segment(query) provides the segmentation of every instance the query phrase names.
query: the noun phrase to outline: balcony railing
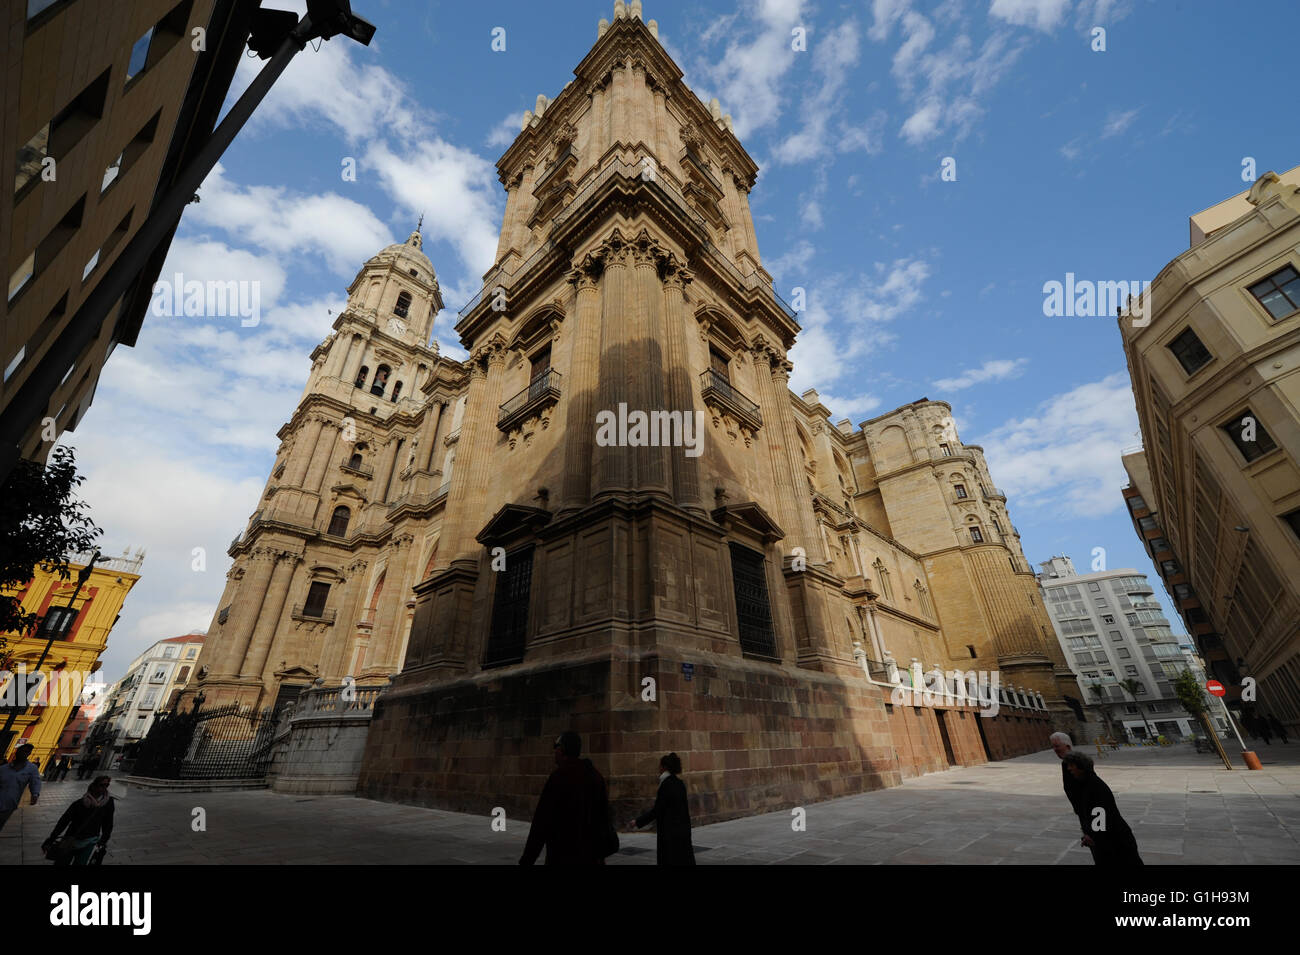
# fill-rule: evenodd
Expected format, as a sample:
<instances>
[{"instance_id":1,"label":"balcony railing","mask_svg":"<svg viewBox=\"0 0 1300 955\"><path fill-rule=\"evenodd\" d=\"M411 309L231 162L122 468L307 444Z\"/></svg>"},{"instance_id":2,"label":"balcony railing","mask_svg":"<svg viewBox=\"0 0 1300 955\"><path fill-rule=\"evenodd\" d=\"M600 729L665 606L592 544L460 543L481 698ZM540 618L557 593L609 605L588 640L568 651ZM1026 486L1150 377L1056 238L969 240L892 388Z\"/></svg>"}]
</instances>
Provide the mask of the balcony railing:
<instances>
[{"instance_id":1,"label":"balcony railing","mask_svg":"<svg viewBox=\"0 0 1300 955\"><path fill-rule=\"evenodd\" d=\"M302 605L294 605L292 609L292 618L299 621L322 623L331 625L335 623L337 615L337 610L332 608L328 609L323 609L318 612L307 612Z\"/></svg>"},{"instance_id":2,"label":"balcony railing","mask_svg":"<svg viewBox=\"0 0 1300 955\"><path fill-rule=\"evenodd\" d=\"M727 377L712 369L708 369L701 374L702 397L707 401L711 398L721 404L752 429L757 430L763 423L758 405L734 388Z\"/></svg>"},{"instance_id":3,"label":"balcony railing","mask_svg":"<svg viewBox=\"0 0 1300 955\"><path fill-rule=\"evenodd\" d=\"M982 493L984 500L1000 500L1004 502L1008 499L1004 490L996 487L982 489Z\"/></svg>"},{"instance_id":4,"label":"balcony railing","mask_svg":"<svg viewBox=\"0 0 1300 955\"><path fill-rule=\"evenodd\" d=\"M368 479L373 478L374 474L373 468L362 466L354 466L349 463L345 462L340 465L342 470L349 472Z\"/></svg>"},{"instance_id":5,"label":"balcony railing","mask_svg":"<svg viewBox=\"0 0 1300 955\"><path fill-rule=\"evenodd\" d=\"M533 379L527 387L501 405L497 427L503 431L507 431L536 411L557 400L560 394L561 374L551 369L541 375Z\"/></svg>"}]
</instances>

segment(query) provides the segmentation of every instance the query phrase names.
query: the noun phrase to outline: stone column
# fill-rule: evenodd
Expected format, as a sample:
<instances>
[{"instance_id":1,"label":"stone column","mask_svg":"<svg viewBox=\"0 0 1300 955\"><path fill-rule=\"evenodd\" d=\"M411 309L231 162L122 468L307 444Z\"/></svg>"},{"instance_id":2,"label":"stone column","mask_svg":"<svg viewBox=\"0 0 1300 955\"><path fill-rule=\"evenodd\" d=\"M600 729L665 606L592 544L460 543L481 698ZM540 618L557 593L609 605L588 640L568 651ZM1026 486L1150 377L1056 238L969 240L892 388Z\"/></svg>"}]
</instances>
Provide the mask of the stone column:
<instances>
[{"instance_id":1,"label":"stone column","mask_svg":"<svg viewBox=\"0 0 1300 955\"><path fill-rule=\"evenodd\" d=\"M503 383L506 352L504 340L498 336L471 355L468 396L459 443L466 450L456 455L461 464L455 467L456 476L448 495L437 564L438 568L446 568L453 560L474 557L477 551L476 537L482 520L488 476L493 463L492 456Z\"/></svg>"},{"instance_id":2,"label":"stone column","mask_svg":"<svg viewBox=\"0 0 1300 955\"><path fill-rule=\"evenodd\" d=\"M605 124L607 91L603 85L595 85L589 90L590 102L588 113L585 165L587 169L593 167L599 162L607 138L605 134Z\"/></svg>"},{"instance_id":3,"label":"stone column","mask_svg":"<svg viewBox=\"0 0 1300 955\"><path fill-rule=\"evenodd\" d=\"M666 253L643 230L632 247L631 324L627 356L629 367L629 409L639 409L649 417L653 412L667 410L664 380L665 345L663 331L663 293L658 274L659 261ZM682 454L683 448L645 445L634 449L635 472L632 485L639 492L648 492L670 497L669 478L671 468L668 457ZM653 417L647 422L653 427Z\"/></svg>"},{"instance_id":4,"label":"stone column","mask_svg":"<svg viewBox=\"0 0 1300 955\"><path fill-rule=\"evenodd\" d=\"M329 422L328 426L332 434L322 433L307 473L304 487L320 496L325 480L326 474L340 463L338 459L338 446L341 440L342 429L335 427L335 422Z\"/></svg>"},{"instance_id":5,"label":"stone column","mask_svg":"<svg viewBox=\"0 0 1300 955\"><path fill-rule=\"evenodd\" d=\"M353 384L363 362L366 349L364 339L360 343L355 343L350 349L347 363L345 366L344 373L341 377L349 384Z\"/></svg>"},{"instance_id":6,"label":"stone column","mask_svg":"<svg viewBox=\"0 0 1300 955\"><path fill-rule=\"evenodd\" d=\"M298 555L287 552L279 552L258 618L257 627L253 632L246 667L241 676L263 679L263 673L285 609L294 570L301 559Z\"/></svg>"},{"instance_id":7,"label":"stone column","mask_svg":"<svg viewBox=\"0 0 1300 955\"><path fill-rule=\"evenodd\" d=\"M419 558L418 549L411 547L414 539L410 534L395 535L389 547L389 557L386 571L387 577L370 642L369 662L362 670L385 670L388 674L401 669L402 661L399 656L402 626L405 620L405 605L412 597L411 564Z\"/></svg>"},{"instance_id":8,"label":"stone column","mask_svg":"<svg viewBox=\"0 0 1300 955\"><path fill-rule=\"evenodd\" d=\"M653 101L655 132L653 142L657 163L661 166L669 165L676 157L670 151L667 129L667 117L666 94L661 84L656 84L653 93Z\"/></svg>"},{"instance_id":9,"label":"stone column","mask_svg":"<svg viewBox=\"0 0 1300 955\"><path fill-rule=\"evenodd\" d=\"M329 361L326 367L325 375L332 377L341 377L349 364L351 355L355 345L355 334L343 326L338 332L334 342L331 346Z\"/></svg>"},{"instance_id":10,"label":"stone column","mask_svg":"<svg viewBox=\"0 0 1300 955\"><path fill-rule=\"evenodd\" d=\"M617 416L620 402L628 403L630 375L641 371L630 367L628 352L629 339L628 316L628 260L631 249L616 229L606 245L601 301L601 345L597 411L608 410ZM625 447L597 445L594 449L595 477L593 496L630 490L632 484L629 449Z\"/></svg>"},{"instance_id":11,"label":"stone column","mask_svg":"<svg viewBox=\"0 0 1300 955\"><path fill-rule=\"evenodd\" d=\"M821 535L814 525L810 494L806 482L796 467L798 447L788 393L789 362L764 342L761 335L755 343L754 358L765 442L770 452L775 483L771 497L774 501L785 536L783 547L788 554L796 545L805 549L810 563L822 563L825 559Z\"/></svg>"},{"instance_id":12,"label":"stone column","mask_svg":"<svg viewBox=\"0 0 1300 955\"><path fill-rule=\"evenodd\" d=\"M365 595L368 561L359 558L345 568L347 576L338 604L338 615L335 625L327 631L318 664L321 676L329 682L338 681L347 674L344 669L348 665L358 614L358 608Z\"/></svg>"},{"instance_id":13,"label":"stone column","mask_svg":"<svg viewBox=\"0 0 1300 955\"><path fill-rule=\"evenodd\" d=\"M742 188L738 188L738 198L741 215L741 226L744 230L746 247L756 264L761 261L752 215L748 201L748 186L746 185Z\"/></svg>"},{"instance_id":14,"label":"stone column","mask_svg":"<svg viewBox=\"0 0 1300 955\"><path fill-rule=\"evenodd\" d=\"M433 471L437 465L437 440L443 407L442 401L434 397L427 408L420 438L421 456L424 460L423 469L427 471Z\"/></svg>"},{"instance_id":15,"label":"stone column","mask_svg":"<svg viewBox=\"0 0 1300 955\"><path fill-rule=\"evenodd\" d=\"M381 471L376 473L376 480L373 486L374 493L370 503L384 503L387 499L386 491L397 464L397 456L399 452L399 439L398 435L393 435L386 446L384 462Z\"/></svg>"},{"instance_id":16,"label":"stone column","mask_svg":"<svg viewBox=\"0 0 1300 955\"><path fill-rule=\"evenodd\" d=\"M295 443L291 456L290 466L286 470L285 485L291 487L302 487L326 419L317 414L309 414L300 429L299 438Z\"/></svg>"},{"instance_id":17,"label":"stone column","mask_svg":"<svg viewBox=\"0 0 1300 955\"><path fill-rule=\"evenodd\" d=\"M565 472L561 502L561 511L580 508L589 502L591 490L592 450L595 430L596 396L600 374L601 315L599 279L603 266L603 255L598 251L588 255L570 271L568 279L576 288L575 316L570 320L571 334L575 336L568 379L563 386L568 395L565 428Z\"/></svg>"},{"instance_id":18,"label":"stone column","mask_svg":"<svg viewBox=\"0 0 1300 955\"><path fill-rule=\"evenodd\" d=\"M686 324L688 320L683 297L685 286L692 281L693 275L670 254L664 262L663 301L665 356L664 360L668 394L668 405L671 410L680 410L683 416L696 414L692 369L690 368L686 342ZM680 506L695 510L703 510L699 492L698 462L701 458L687 456L683 453L674 453L671 458L673 497ZM700 444L711 439L705 433L707 416L701 413L695 433Z\"/></svg>"},{"instance_id":19,"label":"stone column","mask_svg":"<svg viewBox=\"0 0 1300 955\"><path fill-rule=\"evenodd\" d=\"M228 676L235 677L246 671L244 663L266 594L278 553L274 548L256 547L244 559L244 574L231 606L227 636L221 651L210 668L210 677Z\"/></svg>"}]
</instances>

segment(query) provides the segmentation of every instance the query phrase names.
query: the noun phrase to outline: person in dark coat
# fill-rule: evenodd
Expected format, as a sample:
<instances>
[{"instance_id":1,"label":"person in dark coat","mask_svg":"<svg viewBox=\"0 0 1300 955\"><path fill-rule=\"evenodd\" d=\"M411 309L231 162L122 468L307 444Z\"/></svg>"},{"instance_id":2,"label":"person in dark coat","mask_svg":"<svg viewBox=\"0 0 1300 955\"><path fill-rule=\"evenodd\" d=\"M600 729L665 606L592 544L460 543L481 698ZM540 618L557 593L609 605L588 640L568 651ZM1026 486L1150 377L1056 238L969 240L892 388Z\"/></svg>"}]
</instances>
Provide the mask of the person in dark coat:
<instances>
[{"instance_id":1,"label":"person in dark coat","mask_svg":"<svg viewBox=\"0 0 1300 955\"><path fill-rule=\"evenodd\" d=\"M657 865L695 865L695 860L691 838L691 827L686 787L679 777L682 771L681 760L675 752L661 757L659 786L653 807L636 818L635 826L639 829L655 821L657 828Z\"/></svg>"},{"instance_id":2,"label":"person in dark coat","mask_svg":"<svg viewBox=\"0 0 1300 955\"><path fill-rule=\"evenodd\" d=\"M581 738L576 732L566 731L556 740L554 748L556 768L548 778L538 802L520 864L532 866L545 846L547 865L603 865L605 857L616 848L616 837L609 815L608 796L605 781L590 759L581 759Z\"/></svg>"},{"instance_id":3,"label":"person in dark coat","mask_svg":"<svg viewBox=\"0 0 1300 955\"><path fill-rule=\"evenodd\" d=\"M69 773L71 762L70 756L64 755L58 763L55 774L55 781L62 781Z\"/></svg>"},{"instance_id":4,"label":"person in dark coat","mask_svg":"<svg viewBox=\"0 0 1300 955\"><path fill-rule=\"evenodd\" d=\"M1267 720L1259 715L1254 718L1257 734L1263 738L1266 744L1271 745L1272 731Z\"/></svg>"},{"instance_id":5,"label":"person in dark coat","mask_svg":"<svg viewBox=\"0 0 1300 955\"><path fill-rule=\"evenodd\" d=\"M1081 844L1090 848L1096 866L1120 866L1143 865L1134 834L1120 813L1110 789L1096 774L1091 758L1081 753L1071 752L1061 760L1067 771L1080 783L1078 813L1082 834Z\"/></svg>"},{"instance_id":6,"label":"person in dark coat","mask_svg":"<svg viewBox=\"0 0 1300 955\"><path fill-rule=\"evenodd\" d=\"M75 801L66 809L48 838L42 845L43 851L57 841L61 833L67 830L67 838L72 840L71 852L62 853L55 861L56 865L89 865L92 856L98 849L102 858L113 829L115 800L109 795L110 776L99 776L91 784L86 793Z\"/></svg>"},{"instance_id":7,"label":"person in dark coat","mask_svg":"<svg viewBox=\"0 0 1300 955\"><path fill-rule=\"evenodd\" d=\"M1288 735L1284 726L1272 713L1267 715L1266 720L1273 731L1281 740L1285 744L1289 743Z\"/></svg>"},{"instance_id":8,"label":"person in dark coat","mask_svg":"<svg viewBox=\"0 0 1300 955\"><path fill-rule=\"evenodd\" d=\"M1072 807L1072 812L1078 817L1080 810L1079 801L1083 786L1069 771L1064 761L1065 757L1072 752L1072 742L1070 737L1062 732L1055 732L1049 737L1049 741L1058 758L1062 760L1061 765L1064 791Z\"/></svg>"}]
</instances>

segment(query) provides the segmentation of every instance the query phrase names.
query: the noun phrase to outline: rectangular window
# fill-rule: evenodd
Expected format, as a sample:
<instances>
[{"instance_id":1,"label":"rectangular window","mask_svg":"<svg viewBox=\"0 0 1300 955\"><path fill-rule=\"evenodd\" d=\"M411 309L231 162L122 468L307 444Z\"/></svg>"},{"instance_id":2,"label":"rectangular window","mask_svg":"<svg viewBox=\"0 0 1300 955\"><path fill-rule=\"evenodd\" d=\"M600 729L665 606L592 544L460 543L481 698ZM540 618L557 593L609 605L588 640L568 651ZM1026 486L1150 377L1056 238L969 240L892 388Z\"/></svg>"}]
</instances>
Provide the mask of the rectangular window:
<instances>
[{"instance_id":1,"label":"rectangular window","mask_svg":"<svg viewBox=\"0 0 1300 955\"><path fill-rule=\"evenodd\" d=\"M942 443L939 445L943 456L952 456L951 446L945 443Z\"/></svg>"},{"instance_id":2,"label":"rectangular window","mask_svg":"<svg viewBox=\"0 0 1300 955\"><path fill-rule=\"evenodd\" d=\"M1142 496L1136 495L1126 499L1130 511L1134 511L1148 509Z\"/></svg>"},{"instance_id":3,"label":"rectangular window","mask_svg":"<svg viewBox=\"0 0 1300 955\"><path fill-rule=\"evenodd\" d=\"M742 652L772 659L777 657L765 571L765 561L763 555L735 543L730 543L733 581L733 592L737 610L738 631Z\"/></svg>"},{"instance_id":4,"label":"rectangular window","mask_svg":"<svg viewBox=\"0 0 1300 955\"><path fill-rule=\"evenodd\" d=\"M729 359L718 349L710 346L709 353L711 370L729 381Z\"/></svg>"},{"instance_id":5,"label":"rectangular window","mask_svg":"<svg viewBox=\"0 0 1300 955\"><path fill-rule=\"evenodd\" d=\"M533 563L533 547L529 546L507 556L505 570L495 574L496 586L489 637L484 659L484 666L515 663L524 658L530 602L531 574Z\"/></svg>"},{"instance_id":6,"label":"rectangular window","mask_svg":"<svg viewBox=\"0 0 1300 955\"><path fill-rule=\"evenodd\" d=\"M6 384L19 367L20 367L26 356L26 347L24 344L19 350L4 370L3 380Z\"/></svg>"},{"instance_id":7,"label":"rectangular window","mask_svg":"<svg viewBox=\"0 0 1300 955\"><path fill-rule=\"evenodd\" d=\"M1000 538L1004 536L1003 531L999 522L996 518L991 520L995 530Z\"/></svg>"},{"instance_id":8,"label":"rectangular window","mask_svg":"<svg viewBox=\"0 0 1300 955\"><path fill-rule=\"evenodd\" d=\"M127 67L124 85L129 85L134 78L144 71L148 62L149 47L155 29L151 26L133 45Z\"/></svg>"},{"instance_id":9,"label":"rectangular window","mask_svg":"<svg viewBox=\"0 0 1300 955\"><path fill-rule=\"evenodd\" d=\"M1095 593L1100 592L1101 588L1099 583L1095 582L1090 582L1088 586L1090 591Z\"/></svg>"},{"instance_id":10,"label":"rectangular window","mask_svg":"<svg viewBox=\"0 0 1300 955\"><path fill-rule=\"evenodd\" d=\"M189 660L193 659L197 656L198 648L192 647L186 650L185 659Z\"/></svg>"},{"instance_id":11,"label":"rectangular window","mask_svg":"<svg viewBox=\"0 0 1300 955\"><path fill-rule=\"evenodd\" d=\"M65 639L70 633L78 613L77 609L65 607L49 607L41 621L36 634L37 639L48 640L52 636L56 639Z\"/></svg>"},{"instance_id":12,"label":"rectangular window","mask_svg":"<svg viewBox=\"0 0 1300 955\"><path fill-rule=\"evenodd\" d=\"M1219 427L1226 434L1248 463L1253 461L1276 449L1276 445L1271 436L1248 407L1245 411Z\"/></svg>"},{"instance_id":13,"label":"rectangular window","mask_svg":"<svg viewBox=\"0 0 1300 955\"><path fill-rule=\"evenodd\" d=\"M975 527L971 527L970 532L973 543L983 543L983 537L979 528ZM1013 566L1014 568L1014 561Z\"/></svg>"},{"instance_id":14,"label":"rectangular window","mask_svg":"<svg viewBox=\"0 0 1300 955\"><path fill-rule=\"evenodd\" d=\"M1124 659L1131 658L1131 652L1125 647L1119 647L1117 651L1119 658Z\"/></svg>"},{"instance_id":15,"label":"rectangular window","mask_svg":"<svg viewBox=\"0 0 1300 955\"><path fill-rule=\"evenodd\" d=\"M1096 597L1095 602L1096 606L1103 609L1107 607L1107 603L1106 598L1102 597Z\"/></svg>"},{"instance_id":16,"label":"rectangular window","mask_svg":"<svg viewBox=\"0 0 1300 955\"><path fill-rule=\"evenodd\" d=\"M1213 357L1204 346L1193 330L1189 327L1171 341L1168 346L1183 368L1186 374L1190 375L1194 373L1210 361Z\"/></svg>"},{"instance_id":17,"label":"rectangular window","mask_svg":"<svg viewBox=\"0 0 1300 955\"><path fill-rule=\"evenodd\" d=\"M551 347L548 345L533 356L531 360L531 364L530 381L535 381L545 375L551 368Z\"/></svg>"},{"instance_id":18,"label":"rectangular window","mask_svg":"<svg viewBox=\"0 0 1300 955\"><path fill-rule=\"evenodd\" d=\"M1123 642L1123 637L1121 631L1113 630L1109 632L1109 636L1113 642Z\"/></svg>"},{"instance_id":19,"label":"rectangular window","mask_svg":"<svg viewBox=\"0 0 1300 955\"><path fill-rule=\"evenodd\" d=\"M1288 266L1251 286L1248 290L1276 321L1285 318L1300 310L1300 275L1292 266Z\"/></svg>"},{"instance_id":20,"label":"rectangular window","mask_svg":"<svg viewBox=\"0 0 1300 955\"><path fill-rule=\"evenodd\" d=\"M188 678L191 668L188 666L182 666L180 669L176 679L176 682L184 683Z\"/></svg>"},{"instance_id":21,"label":"rectangular window","mask_svg":"<svg viewBox=\"0 0 1300 955\"><path fill-rule=\"evenodd\" d=\"M167 659L173 659L177 657L178 653L178 647L172 645L164 648L163 653L163 657Z\"/></svg>"},{"instance_id":22,"label":"rectangular window","mask_svg":"<svg viewBox=\"0 0 1300 955\"><path fill-rule=\"evenodd\" d=\"M165 666L160 666L155 668L152 676L150 682L166 682L168 674L168 668Z\"/></svg>"},{"instance_id":23,"label":"rectangular window","mask_svg":"<svg viewBox=\"0 0 1300 955\"><path fill-rule=\"evenodd\" d=\"M1300 509L1297 509L1283 515L1281 515L1281 519L1288 525L1296 536L1300 539Z\"/></svg>"},{"instance_id":24,"label":"rectangular window","mask_svg":"<svg viewBox=\"0 0 1300 955\"><path fill-rule=\"evenodd\" d=\"M328 583L318 581L311 583L303 611L303 616L319 618L324 616L326 602L331 587Z\"/></svg>"},{"instance_id":25,"label":"rectangular window","mask_svg":"<svg viewBox=\"0 0 1300 955\"><path fill-rule=\"evenodd\" d=\"M1103 615L1102 620L1104 624L1109 625L1113 625L1115 622L1115 618L1111 615Z\"/></svg>"},{"instance_id":26,"label":"rectangular window","mask_svg":"<svg viewBox=\"0 0 1300 955\"><path fill-rule=\"evenodd\" d=\"M957 498L964 499L968 497L965 485L957 484L954 486Z\"/></svg>"}]
</instances>

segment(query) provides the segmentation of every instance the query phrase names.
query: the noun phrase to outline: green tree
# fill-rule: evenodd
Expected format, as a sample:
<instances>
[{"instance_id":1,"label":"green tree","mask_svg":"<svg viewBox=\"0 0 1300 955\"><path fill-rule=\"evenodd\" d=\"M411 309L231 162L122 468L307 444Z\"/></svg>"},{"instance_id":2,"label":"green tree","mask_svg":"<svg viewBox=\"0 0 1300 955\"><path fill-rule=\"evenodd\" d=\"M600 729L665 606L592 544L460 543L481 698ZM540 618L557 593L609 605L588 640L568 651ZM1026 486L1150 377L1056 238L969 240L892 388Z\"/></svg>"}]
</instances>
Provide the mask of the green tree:
<instances>
[{"instance_id":1,"label":"green tree","mask_svg":"<svg viewBox=\"0 0 1300 955\"><path fill-rule=\"evenodd\" d=\"M1179 702L1187 712L1203 719L1209 705L1208 699L1200 683L1190 669L1184 669L1173 684Z\"/></svg>"},{"instance_id":2,"label":"green tree","mask_svg":"<svg viewBox=\"0 0 1300 955\"><path fill-rule=\"evenodd\" d=\"M38 566L66 580L70 577L69 558L91 549L102 532L87 514L88 506L75 496L76 489L85 479L76 471L74 450L58 445L53 450L46 465L27 460L20 461L0 488L0 590L16 590L32 579ZM25 634L36 625L38 614L23 612L18 594L0 594L0 651L5 647L4 633Z\"/></svg>"}]
</instances>

